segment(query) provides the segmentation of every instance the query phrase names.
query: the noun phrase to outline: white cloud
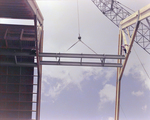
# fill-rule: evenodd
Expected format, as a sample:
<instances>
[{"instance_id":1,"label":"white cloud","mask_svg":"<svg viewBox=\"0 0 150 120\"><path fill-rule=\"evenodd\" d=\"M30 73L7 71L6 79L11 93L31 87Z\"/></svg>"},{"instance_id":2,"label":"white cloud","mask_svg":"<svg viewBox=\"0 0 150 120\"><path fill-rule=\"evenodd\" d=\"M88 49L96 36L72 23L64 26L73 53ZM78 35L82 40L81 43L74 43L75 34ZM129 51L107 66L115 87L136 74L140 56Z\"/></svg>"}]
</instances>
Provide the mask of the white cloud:
<instances>
[{"instance_id":1,"label":"white cloud","mask_svg":"<svg viewBox=\"0 0 150 120\"><path fill-rule=\"evenodd\" d=\"M145 92L139 91L136 92L134 91L133 90L131 94L137 96L142 96L144 93Z\"/></svg>"},{"instance_id":2,"label":"white cloud","mask_svg":"<svg viewBox=\"0 0 150 120\"><path fill-rule=\"evenodd\" d=\"M66 88L70 85L76 85L82 92L82 88L81 83L83 80L89 80L91 77L92 75L93 80L99 80L103 75L105 79L102 80L102 82L106 84L114 74L115 69L113 68L103 69L105 68L98 68L92 67L94 68L86 67L64 67L60 66L58 67L48 66L44 66L43 69L43 73L42 94L43 92L45 96L51 96L53 98L57 98L58 95ZM53 80L58 81L52 84L51 83Z\"/></svg>"},{"instance_id":3,"label":"white cloud","mask_svg":"<svg viewBox=\"0 0 150 120\"><path fill-rule=\"evenodd\" d=\"M100 101L99 106L100 104L99 108L102 108L105 103L110 102L111 102L111 103L115 101L115 97L116 87L110 84L106 84L102 90L101 89L99 93L100 99Z\"/></svg>"},{"instance_id":4,"label":"white cloud","mask_svg":"<svg viewBox=\"0 0 150 120\"><path fill-rule=\"evenodd\" d=\"M52 98L56 98L59 93L60 95L60 93L64 88L66 86L61 85L63 84L57 83L56 85L49 89L49 90L46 94L45 92L45 96L51 96Z\"/></svg>"},{"instance_id":5,"label":"white cloud","mask_svg":"<svg viewBox=\"0 0 150 120\"><path fill-rule=\"evenodd\" d=\"M86 80L90 78L90 76L98 76L102 75L102 69L92 68L70 67L44 67L43 70L43 85L42 83L43 88L42 91L45 95L46 96L51 96L52 98L56 98L66 87L72 84L76 85L80 90L82 90L82 86L79 84L84 80ZM53 81L58 81L51 84L49 84ZM96 79L97 79L97 77L93 78ZM46 86L49 86L47 89Z\"/></svg>"},{"instance_id":6,"label":"white cloud","mask_svg":"<svg viewBox=\"0 0 150 120\"><path fill-rule=\"evenodd\" d=\"M114 120L114 118L113 117L109 117L108 120Z\"/></svg>"},{"instance_id":7,"label":"white cloud","mask_svg":"<svg viewBox=\"0 0 150 120\"><path fill-rule=\"evenodd\" d=\"M145 106L142 106L142 110L145 111L147 110L147 105L143 105Z\"/></svg>"},{"instance_id":8,"label":"white cloud","mask_svg":"<svg viewBox=\"0 0 150 120\"><path fill-rule=\"evenodd\" d=\"M114 76L116 72L117 74L117 69L113 68L107 68L109 69L104 71L104 72L106 80L103 82L103 85L107 83L113 76L113 74Z\"/></svg>"},{"instance_id":9,"label":"white cloud","mask_svg":"<svg viewBox=\"0 0 150 120\"><path fill-rule=\"evenodd\" d=\"M144 71L145 70L137 70L138 75L139 73L139 77L140 81L144 84L143 85L145 88L150 90L150 80Z\"/></svg>"},{"instance_id":10,"label":"white cloud","mask_svg":"<svg viewBox=\"0 0 150 120\"><path fill-rule=\"evenodd\" d=\"M150 80L146 74L142 68L142 70L138 68L140 67L138 66L137 65L134 69L134 70L131 71L132 76L137 79L141 82L142 82L142 84L145 88L150 90Z\"/></svg>"},{"instance_id":11,"label":"white cloud","mask_svg":"<svg viewBox=\"0 0 150 120\"><path fill-rule=\"evenodd\" d=\"M148 89L150 90L150 79L146 78L142 80L144 82L144 86Z\"/></svg>"}]
</instances>

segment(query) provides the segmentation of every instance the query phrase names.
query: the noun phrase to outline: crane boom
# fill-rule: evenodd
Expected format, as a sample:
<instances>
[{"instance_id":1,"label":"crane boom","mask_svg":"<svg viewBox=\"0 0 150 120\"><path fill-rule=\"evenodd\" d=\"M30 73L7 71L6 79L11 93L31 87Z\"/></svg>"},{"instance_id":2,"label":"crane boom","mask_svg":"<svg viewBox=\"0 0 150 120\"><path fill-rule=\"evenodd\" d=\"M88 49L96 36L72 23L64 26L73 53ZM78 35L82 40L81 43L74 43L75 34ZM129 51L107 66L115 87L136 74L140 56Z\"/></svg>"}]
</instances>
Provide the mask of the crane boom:
<instances>
[{"instance_id":1,"label":"crane boom","mask_svg":"<svg viewBox=\"0 0 150 120\"><path fill-rule=\"evenodd\" d=\"M118 1L114 0L92 0L92 1L102 13L118 27L119 27L120 22L132 14L126 10ZM150 54L150 18L147 18L146 21L140 23L139 30L138 28L137 34L134 41L141 47L149 54ZM129 32L131 35L134 28L134 25L131 25L129 29ZM127 31L125 30L124 31L127 35Z\"/></svg>"}]
</instances>

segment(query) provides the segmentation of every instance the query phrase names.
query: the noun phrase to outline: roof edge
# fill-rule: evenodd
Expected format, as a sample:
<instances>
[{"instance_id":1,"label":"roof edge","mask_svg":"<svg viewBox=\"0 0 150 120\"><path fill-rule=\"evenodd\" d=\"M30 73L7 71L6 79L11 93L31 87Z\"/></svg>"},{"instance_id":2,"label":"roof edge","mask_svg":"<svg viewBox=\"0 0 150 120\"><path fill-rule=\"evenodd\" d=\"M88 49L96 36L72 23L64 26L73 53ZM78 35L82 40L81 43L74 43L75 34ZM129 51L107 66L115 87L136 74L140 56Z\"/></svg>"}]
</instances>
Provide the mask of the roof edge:
<instances>
[{"instance_id":1,"label":"roof edge","mask_svg":"<svg viewBox=\"0 0 150 120\"><path fill-rule=\"evenodd\" d=\"M43 20L44 20L43 16L35 0L25 0L29 6L33 14L37 16L37 18L41 25L42 23L43 25Z\"/></svg>"}]
</instances>

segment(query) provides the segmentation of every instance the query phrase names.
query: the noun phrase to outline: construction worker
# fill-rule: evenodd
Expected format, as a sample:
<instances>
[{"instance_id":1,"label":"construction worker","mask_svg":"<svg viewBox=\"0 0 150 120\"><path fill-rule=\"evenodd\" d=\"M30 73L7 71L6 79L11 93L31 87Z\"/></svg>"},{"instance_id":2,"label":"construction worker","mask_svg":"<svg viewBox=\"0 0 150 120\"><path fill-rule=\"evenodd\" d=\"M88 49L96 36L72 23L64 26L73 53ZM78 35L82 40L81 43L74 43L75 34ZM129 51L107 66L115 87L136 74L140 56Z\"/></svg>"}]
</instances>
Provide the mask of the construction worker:
<instances>
[{"instance_id":1,"label":"construction worker","mask_svg":"<svg viewBox=\"0 0 150 120\"><path fill-rule=\"evenodd\" d=\"M129 46L126 44L123 46L122 44L121 46L124 51L124 52L126 55L127 51L125 47L125 46Z\"/></svg>"}]
</instances>

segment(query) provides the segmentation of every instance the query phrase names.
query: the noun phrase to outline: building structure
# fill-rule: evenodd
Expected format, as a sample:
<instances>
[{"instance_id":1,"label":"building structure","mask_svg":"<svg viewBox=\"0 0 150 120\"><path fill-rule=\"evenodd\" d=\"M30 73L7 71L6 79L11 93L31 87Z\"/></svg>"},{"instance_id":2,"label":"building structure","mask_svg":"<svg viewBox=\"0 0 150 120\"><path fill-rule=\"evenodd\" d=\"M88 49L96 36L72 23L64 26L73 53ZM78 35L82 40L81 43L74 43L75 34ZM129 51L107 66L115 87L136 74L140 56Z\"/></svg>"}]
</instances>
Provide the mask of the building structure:
<instances>
[{"instance_id":1,"label":"building structure","mask_svg":"<svg viewBox=\"0 0 150 120\"><path fill-rule=\"evenodd\" d=\"M35 24L31 25L22 25L7 23L9 24L0 24L0 120L34 120L32 119L39 120L40 118L40 110L41 88L41 74L42 69L38 59L42 59L38 57L39 52L42 52L43 46L43 17L37 5L35 0L14 0L16 1L8 0L0 0L0 18L11 19L16 19L18 20L23 19L25 20L30 19Z\"/></svg>"}]
</instances>

